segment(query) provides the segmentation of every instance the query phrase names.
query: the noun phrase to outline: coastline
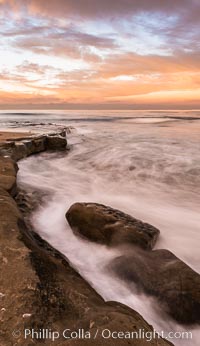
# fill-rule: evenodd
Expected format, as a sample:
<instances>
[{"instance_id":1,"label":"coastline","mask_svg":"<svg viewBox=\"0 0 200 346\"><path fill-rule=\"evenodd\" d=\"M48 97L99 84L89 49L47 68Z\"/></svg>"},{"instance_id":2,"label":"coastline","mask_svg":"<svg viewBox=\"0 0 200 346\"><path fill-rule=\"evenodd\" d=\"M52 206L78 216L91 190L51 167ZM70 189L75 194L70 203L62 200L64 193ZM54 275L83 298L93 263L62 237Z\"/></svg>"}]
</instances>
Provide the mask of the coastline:
<instances>
[{"instance_id":1,"label":"coastline","mask_svg":"<svg viewBox=\"0 0 200 346\"><path fill-rule=\"evenodd\" d=\"M70 266L70 262L61 254L47 243L26 224L23 216L14 198L17 193L16 175L18 170L17 161L30 155L49 150L65 150L67 142L65 138L65 130L48 135L37 135L21 137L21 134L9 137L10 141L0 142L0 203L1 213L0 220L1 248L0 257L2 266L1 277L2 285L0 295L2 305L1 312L1 329L0 340L3 345L13 345L13 338L16 345L28 345L23 333L24 328L33 328L37 330L49 329L62 331L67 328L73 331L77 331L81 328L94 335L97 328L101 330L106 329L113 331L135 331L142 330L153 334L153 328L137 312L122 304L115 302L105 302L93 288ZM64 341L69 345L91 345L114 345L118 342L122 345L130 344L129 340L117 340L97 338L96 340L81 338L77 340L71 339ZM134 340L134 345L173 345L166 340L155 338L150 342L143 339ZM46 345L51 345L52 340L40 338L40 342ZM55 341L55 345L63 345L63 337ZM28 339L31 344L37 345L39 341ZM18 338L13 337L13 331L19 331Z\"/></svg>"}]
</instances>

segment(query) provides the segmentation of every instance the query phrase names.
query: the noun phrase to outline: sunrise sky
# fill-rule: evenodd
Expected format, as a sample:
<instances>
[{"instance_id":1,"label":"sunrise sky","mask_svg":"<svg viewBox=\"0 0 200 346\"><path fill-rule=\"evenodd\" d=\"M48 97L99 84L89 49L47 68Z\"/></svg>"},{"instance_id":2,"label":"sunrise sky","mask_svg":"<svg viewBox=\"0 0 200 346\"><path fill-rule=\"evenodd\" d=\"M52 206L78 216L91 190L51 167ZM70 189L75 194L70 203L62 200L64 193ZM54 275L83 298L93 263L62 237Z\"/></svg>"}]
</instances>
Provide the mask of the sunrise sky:
<instances>
[{"instance_id":1,"label":"sunrise sky","mask_svg":"<svg viewBox=\"0 0 200 346\"><path fill-rule=\"evenodd\" d=\"M199 22L200 14L200 0L15 0L0 0L0 34L1 38L0 55L0 108L114 108L161 108L184 108L191 109L200 108L200 26Z\"/></svg>"}]
</instances>

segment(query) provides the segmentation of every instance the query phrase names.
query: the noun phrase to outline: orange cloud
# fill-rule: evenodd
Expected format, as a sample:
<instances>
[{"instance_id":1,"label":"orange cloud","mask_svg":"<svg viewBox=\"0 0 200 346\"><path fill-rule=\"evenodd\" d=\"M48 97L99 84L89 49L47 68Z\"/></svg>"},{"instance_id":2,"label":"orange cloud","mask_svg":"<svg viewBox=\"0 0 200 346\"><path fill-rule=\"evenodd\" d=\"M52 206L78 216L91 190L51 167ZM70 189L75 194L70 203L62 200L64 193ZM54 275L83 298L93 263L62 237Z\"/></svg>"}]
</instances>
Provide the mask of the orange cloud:
<instances>
[{"instance_id":1,"label":"orange cloud","mask_svg":"<svg viewBox=\"0 0 200 346\"><path fill-rule=\"evenodd\" d=\"M200 4L195 0L176 0L169 2L163 0L141 1L133 0L100 1L94 0L50 0L46 1L34 0L27 1L23 0L0 0L0 7L4 18L10 18L1 28L1 55L4 60L0 68L0 102L1 106L9 104L37 105L54 103L58 105L79 104L115 104L150 105L177 104L177 108L183 101L185 105L199 104L200 73L198 17L200 13Z\"/></svg>"}]
</instances>

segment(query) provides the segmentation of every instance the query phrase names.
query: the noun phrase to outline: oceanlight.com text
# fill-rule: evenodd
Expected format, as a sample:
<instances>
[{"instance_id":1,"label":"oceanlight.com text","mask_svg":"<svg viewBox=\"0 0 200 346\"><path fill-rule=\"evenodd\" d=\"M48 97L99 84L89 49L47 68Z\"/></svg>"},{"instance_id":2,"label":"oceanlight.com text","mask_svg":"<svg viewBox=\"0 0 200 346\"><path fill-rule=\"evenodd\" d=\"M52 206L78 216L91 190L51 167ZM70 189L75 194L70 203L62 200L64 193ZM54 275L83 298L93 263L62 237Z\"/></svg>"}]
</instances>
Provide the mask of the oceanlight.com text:
<instances>
[{"instance_id":1,"label":"oceanlight.com text","mask_svg":"<svg viewBox=\"0 0 200 346\"><path fill-rule=\"evenodd\" d=\"M59 339L94 339L98 338L107 339L129 339L133 340L142 339L148 342L152 341L153 339L157 339L161 338L169 340L182 339L192 340L192 331L169 331L171 332L159 331L159 332L154 330L150 331L147 331L143 329L139 329L136 331L115 331L107 329L95 329L87 330L83 329L73 330L67 328L62 331L58 331L49 329L28 329L28 328L23 331L18 330L14 330L12 333L13 337L17 339L24 336L24 339L41 340L50 340L53 342Z\"/></svg>"}]
</instances>

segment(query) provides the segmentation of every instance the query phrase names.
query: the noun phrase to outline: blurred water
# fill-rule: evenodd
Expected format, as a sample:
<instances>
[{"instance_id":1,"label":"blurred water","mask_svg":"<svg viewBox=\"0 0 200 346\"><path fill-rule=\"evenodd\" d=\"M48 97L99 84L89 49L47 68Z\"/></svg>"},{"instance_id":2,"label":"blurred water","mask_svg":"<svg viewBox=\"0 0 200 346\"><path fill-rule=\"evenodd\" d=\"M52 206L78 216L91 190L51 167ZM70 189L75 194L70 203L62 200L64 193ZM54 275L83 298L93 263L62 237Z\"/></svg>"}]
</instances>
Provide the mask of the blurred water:
<instances>
[{"instance_id":1,"label":"blurred water","mask_svg":"<svg viewBox=\"0 0 200 346\"><path fill-rule=\"evenodd\" d=\"M197 111L191 112L119 112L74 112L45 113L16 116L2 114L0 122L7 127L35 129L39 131L44 131L64 125L75 127L68 136L68 140L71 150L67 155L62 155L46 153L28 158L20 162L20 170L18 176L19 184L28 189L41 189L49 192L49 196L33 215L32 220L36 230L48 241L67 256L73 265L92 285L106 300L116 300L124 303L132 307L136 310L159 331L183 330L188 329L175 323L161 312L156 302L151 298L145 296L137 295L126 287L123 282L112 276L105 269L108 263L118 255L118 250L111 250L103 246L91 243L78 238L72 233L65 219L65 213L72 203L84 201L102 203L121 210L153 225L160 229L161 235L156 247L169 249L191 266L196 271L200 272L200 255L199 251L200 235L200 215L199 211L200 193L200 144L199 140L200 128L200 115ZM171 340L177 345L199 345L200 332L198 328L193 329L193 340Z\"/></svg>"}]
</instances>

